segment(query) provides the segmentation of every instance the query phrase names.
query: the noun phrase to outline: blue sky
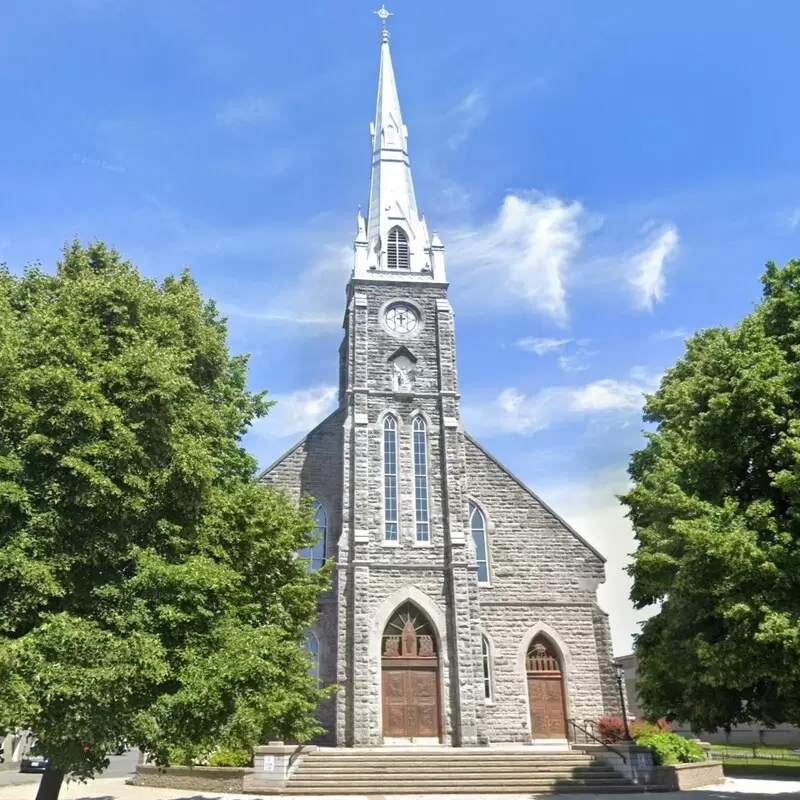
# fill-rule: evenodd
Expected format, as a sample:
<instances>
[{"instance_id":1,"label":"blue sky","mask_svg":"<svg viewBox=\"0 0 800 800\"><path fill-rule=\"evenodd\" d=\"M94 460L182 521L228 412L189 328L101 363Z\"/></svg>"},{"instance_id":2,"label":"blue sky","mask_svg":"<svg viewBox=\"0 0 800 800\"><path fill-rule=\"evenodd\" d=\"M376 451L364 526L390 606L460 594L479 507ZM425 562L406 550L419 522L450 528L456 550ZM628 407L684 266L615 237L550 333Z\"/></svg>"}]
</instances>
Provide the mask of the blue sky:
<instances>
[{"instance_id":1,"label":"blue sky","mask_svg":"<svg viewBox=\"0 0 800 800\"><path fill-rule=\"evenodd\" d=\"M610 611L616 651L627 651L636 625L622 568L633 537L613 494L625 490L627 455L640 444L640 398L683 351L685 335L701 327L734 324L757 300L762 263L800 255L800 105L797 101L796 32L800 27L800 5L793 0L672 0L668 3L513 0L451 3L397 0L390 23L393 53L420 207L445 242L457 328L463 412L470 431L610 558L600 602ZM0 31L0 93L5 111L0 138L0 258L16 269L35 259L52 266L65 240L103 238L156 278L189 265L204 291L229 315L232 349L252 353L251 384L271 391L280 404L247 441L265 466L333 406L342 310L358 204L368 203L369 123L374 111L379 48L375 3L359 0L289 4L251 0L225 3L208 0L5 0Z\"/></svg>"}]
</instances>

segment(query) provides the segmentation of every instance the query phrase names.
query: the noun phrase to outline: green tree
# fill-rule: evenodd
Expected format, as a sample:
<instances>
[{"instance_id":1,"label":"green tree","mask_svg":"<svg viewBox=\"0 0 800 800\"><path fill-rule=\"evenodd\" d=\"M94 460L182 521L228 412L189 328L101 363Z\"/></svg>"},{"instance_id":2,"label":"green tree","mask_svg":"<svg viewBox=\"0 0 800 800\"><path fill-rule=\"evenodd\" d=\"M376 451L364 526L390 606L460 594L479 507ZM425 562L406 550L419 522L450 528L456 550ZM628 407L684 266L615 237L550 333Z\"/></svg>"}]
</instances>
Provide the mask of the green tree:
<instances>
[{"instance_id":1,"label":"green tree","mask_svg":"<svg viewBox=\"0 0 800 800\"><path fill-rule=\"evenodd\" d=\"M633 455L629 470L635 487L621 499L628 507L639 545L629 571L634 580L631 597L638 608L661 602L660 612L646 622L636 642L640 673L639 694L650 715L688 721L695 730L713 730L749 720L800 725L800 261L792 260L781 269L769 262L762 278L763 296L759 304L734 329L716 328L701 331L687 342L685 355L666 373L657 392L646 399L645 420L657 424L645 447Z\"/></svg>"},{"instance_id":2,"label":"green tree","mask_svg":"<svg viewBox=\"0 0 800 800\"><path fill-rule=\"evenodd\" d=\"M270 402L246 389L246 358L228 354L225 324L211 303L204 303L188 272L158 284L142 278L134 267L100 243L84 248L77 243L67 248L54 276L32 268L19 278L0 268L0 730L23 728L35 732L39 752L53 764L40 784L39 798L57 798L64 774L87 779L107 765L106 754L121 738L154 754L158 763L168 763L170 748L198 754L222 743L247 748L269 736L306 740L318 730L312 715L323 692L310 674L303 636L315 616L318 593L329 582L328 569L311 574L294 553L313 542L313 518L308 503L298 510L287 497L256 484L254 460L240 444L251 422L267 412Z\"/></svg>"}]
</instances>

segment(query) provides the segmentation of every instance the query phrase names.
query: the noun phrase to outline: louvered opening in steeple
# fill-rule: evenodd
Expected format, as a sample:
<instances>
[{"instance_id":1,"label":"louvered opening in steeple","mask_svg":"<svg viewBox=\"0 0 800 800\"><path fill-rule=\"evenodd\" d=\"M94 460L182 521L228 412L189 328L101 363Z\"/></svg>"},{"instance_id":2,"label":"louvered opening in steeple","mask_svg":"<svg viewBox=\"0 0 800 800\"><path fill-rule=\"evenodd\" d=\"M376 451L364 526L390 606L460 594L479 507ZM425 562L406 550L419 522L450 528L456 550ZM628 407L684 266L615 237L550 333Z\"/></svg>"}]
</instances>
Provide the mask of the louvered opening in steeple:
<instances>
[{"instance_id":1,"label":"louvered opening in steeple","mask_svg":"<svg viewBox=\"0 0 800 800\"><path fill-rule=\"evenodd\" d=\"M410 269L409 241L407 235L403 229L399 227L393 227L389 233L387 251L387 264L389 269Z\"/></svg>"}]
</instances>

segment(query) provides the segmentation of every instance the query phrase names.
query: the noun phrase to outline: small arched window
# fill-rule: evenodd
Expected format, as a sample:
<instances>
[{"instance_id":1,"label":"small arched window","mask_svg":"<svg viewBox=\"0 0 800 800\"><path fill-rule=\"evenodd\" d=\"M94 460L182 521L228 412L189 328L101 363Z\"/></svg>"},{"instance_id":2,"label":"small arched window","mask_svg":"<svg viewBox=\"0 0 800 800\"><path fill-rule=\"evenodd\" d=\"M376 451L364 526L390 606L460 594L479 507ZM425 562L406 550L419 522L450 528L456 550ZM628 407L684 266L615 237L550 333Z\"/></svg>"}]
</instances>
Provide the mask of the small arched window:
<instances>
[{"instance_id":1,"label":"small arched window","mask_svg":"<svg viewBox=\"0 0 800 800\"><path fill-rule=\"evenodd\" d=\"M317 636L312 632L308 632L306 642L306 649L309 654L310 658L309 674L319 680L320 671L319 666L319 641Z\"/></svg>"},{"instance_id":2,"label":"small arched window","mask_svg":"<svg viewBox=\"0 0 800 800\"><path fill-rule=\"evenodd\" d=\"M430 542L429 521L428 490L427 449L427 436L425 420L421 416L417 416L413 424L413 453L414 463L415 497L416 541L422 543Z\"/></svg>"},{"instance_id":3,"label":"small arched window","mask_svg":"<svg viewBox=\"0 0 800 800\"><path fill-rule=\"evenodd\" d=\"M483 675L485 700L491 702L493 698L492 695L492 675L491 652L490 646L486 636L482 636L482 657Z\"/></svg>"},{"instance_id":4,"label":"small arched window","mask_svg":"<svg viewBox=\"0 0 800 800\"><path fill-rule=\"evenodd\" d=\"M315 500L314 507L314 515L316 523L315 534L318 538L315 544L300 551L300 557L305 558L308 562L309 571L313 571L319 569L325 564L326 556L326 545L328 522L327 513L323 505Z\"/></svg>"},{"instance_id":5,"label":"small arched window","mask_svg":"<svg viewBox=\"0 0 800 800\"><path fill-rule=\"evenodd\" d=\"M398 227L393 227L389 233L387 247L387 264L389 269L410 269L410 257L408 236L402 228Z\"/></svg>"},{"instance_id":6,"label":"small arched window","mask_svg":"<svg viewBox=\"0 0 800 800\"><path fill-rule=\"evenodd\" d=\"M398 542L397 470L397 423L393 416L387 416L384 421L383 428L383 460L384 482L384 540L388 542Z\"/></svg>"},{"instance_id":7,"label":"small arched window","mask_svg":"<svg viewBox=\"0 0 800 800\"><path fill-rule=\"evenodd\" d=\"M482 513L478 507L471 503L470 506L470 524L476 555L478 584L489 584L489 570L487 540L486 525L484 517Z\"/></svg>"}]
</instances>

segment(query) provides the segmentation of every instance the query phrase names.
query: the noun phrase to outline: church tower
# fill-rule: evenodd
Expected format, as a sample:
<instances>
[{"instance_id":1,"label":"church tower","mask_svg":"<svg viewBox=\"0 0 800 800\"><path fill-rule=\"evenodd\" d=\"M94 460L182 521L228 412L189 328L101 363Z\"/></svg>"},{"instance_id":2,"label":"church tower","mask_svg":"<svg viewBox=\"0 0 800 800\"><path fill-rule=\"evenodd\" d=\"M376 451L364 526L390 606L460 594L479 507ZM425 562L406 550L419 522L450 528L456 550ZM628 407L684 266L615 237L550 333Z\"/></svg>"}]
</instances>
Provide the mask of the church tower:
<instances>
[{"instance_id":1,"label":"church tower","mask_svg":"<svg viewBox=\"0 0 800 800\"><path fill-rule=\"evenodd\" d=\"M341 404L344 415L344 497L339 559L340 682L351 669L355 685L364 687L352 710L352 731L343 732L347 743L368 744L381 737L380 718L394 711L387 690L413 694L425 691L450 698L448 719L431 718L428 725L407 730L405 717L395 726L382 725L385 738L446 739L454 744L476 743L476 697L480 651L478 635L476 565L465 535L468 506L466 494L464 440L459 415L453 311L447 298L444 247L435 232L432 239L416 204L408 150L408 131L402 117L390 50L389 35L384 23L381 38L379 81L375 121L370 126L372 149L370 195L367 220L359 214L352 276L349 284L341 365ZM414 586L438 602L445 613L434 656L439 662L437 675L420 669L407 675L398 668L389 679L403 686L379 686L370 647L377 647L376 632L360 622L362 612L371 624L377 600ZM346 715L346 698L340 694L339 716ZM378 710L372 705L383 693L384 702Z\"/></svg>"},{"instance_id":2,"label":"church tower","mask_svg":"<svg viewBox=\"0 0 800 800\"><path fill-rule=\"evenodd\" d=\"M409 743L461 746L519 741L548 749L568 747L567 717L590 719L618 712L607 617L596 604L596 588L604 578L603 557L465 432L461 419L456 367L454 313L448 298L444 247L436 231L431 234L417 207L409 155L409 134L401 112L386 23L389 14L383 7L376 117L370 126L371 175L367 216L358 213L352 273L347 288L340 359L339 405L336 411L262 474L262 481L316 499L319 544L303 554L312 569L331 559L336 561L333 588L320 599L320 617L308 639L322 683L339 685L336 696L320 707L318 718L327 731L324 743L351 746Z\"/></svg>"}]
</instances>

